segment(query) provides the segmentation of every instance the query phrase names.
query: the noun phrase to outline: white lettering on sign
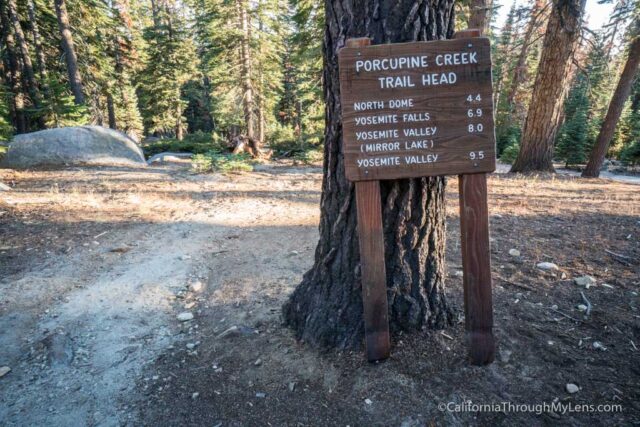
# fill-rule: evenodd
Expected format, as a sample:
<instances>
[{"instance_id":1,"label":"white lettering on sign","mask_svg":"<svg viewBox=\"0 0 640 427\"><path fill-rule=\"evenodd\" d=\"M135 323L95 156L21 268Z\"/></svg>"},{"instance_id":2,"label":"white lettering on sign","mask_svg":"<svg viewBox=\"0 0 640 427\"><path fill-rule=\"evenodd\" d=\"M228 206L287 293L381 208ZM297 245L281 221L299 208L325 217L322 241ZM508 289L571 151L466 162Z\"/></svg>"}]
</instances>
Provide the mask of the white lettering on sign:
<instances>
[{"instance_id":1,"label":"white lettering on sign","mask_svg":"<svg viewBox=\"0 0 640 427\"><path fill-rule=\"evenodd\" d=\"M434 141L431 139L427 140L421 140L409 141L405 141L404 146L405 150L428 149L432 149L434 145Z\"/></svg>"},{"instance_id":2,"label":"white lettering on sign","mask_svg":"<svg viewBox=\"0 0 640 427\"><path fill-rule=\"evenodd\" d=\"M445 73L437 74L439 73L423 74L422 77L422 86L431 86L447 84L454 84L457 80L457 75L453 71L449 73Z\"/></svg>"},{"instance_id":3,"label":"white lettering on sign","mask_svg":"<svg viewBox=\"0 0 640 427\"><path fill-rule=\"evenodd\" d=\"M477 52L463 52L465 53L444 54L440 54L436 56L435 61L437 66L458 65L477 64Z\"/></svg>"},{"instance_id":4,"label":"white lettering on sign","mask_svg":"<svg viewBox=\"0 0 640 427\"><path fill-rule=\"evenodd\" d=\"M369 116L365 116L355 117L355 122L357 126L371 125L380 124L389 124L398 123L398 119L397 115L393 114L387 114L389 115Z\"/></svg>"},{"instance_id":5,"label":"white lettering on sign","mask_svg":"<svg viewBox=\"0 0 640 427\"><path fill-rule=\"evenodd\" d=\"M363 102L358 102L354 103L354 110L357 111L362 111L378 109L383 109L384 107L384 101L367 101Z\"/></svg>"},{"instance_id":6,"label":"white lettering on sign","mask_svg":"<svg viewBox=\"0 0 640 427\"><path fill-rule=\"evenodd\" d=\"M419 128L405 129L403 130L404 136L409 137L417 137L432 136L436 135L437 127L426 127L424 128Z\"/></svg>"},{"instance_id":7,"label":"white lettering on sign","mask_svg":"<svg viewBox=\"0 0 640 427\"><path fill-rule=\"evenodd\" d=\"M421 164L434 163L436 162L438 158L438 154L428 154L430 155L409 156L405 156L405 160L406 164Z\"/></svg>"},{"instance_id":8,"label":"white lettering on sign","mask_svg":"<svg viewBox=\"0 0 640 427\"><path fill-rule=\"evenodd\" d=\"M389 130L371 131L364 131L356 132L356 140L362 140L383 139L398 138L398 129L387 129Z\"/></svg>"},{"instance_id":9,"label":"white lettering on sign","mask_svg":"<svg viewBox=\"0 0 640 427\"><path fill-rule=\"evenodd\" d=\"M407 99L397 99L389 100L389 108L397 109L400 108L406 108L413 107L414 105L412 97Z\"/></svg>"},{"instance_id":10,"label":"white lettering on sign","mask_svg":"<svg viewBox=\"0 0 640 427\"><path fill-rule=\"evenodd\" d=\"M383 158L361 159L357 159L357 163L359 168L366 167L371 167L394 166L400 166L400 157L381 157Z\"/></svg>"},{"instance_id":11,"label":"white lettering on sign","mask_svg":"<svg viewBox=\"0 0 640 427\"><path fill-rule=\"evenodd\" d=\"M378 78L380 85L380 89L391 88L400 88L415 87L415 85L412 81L411 76L407 76L387 77L380 77Z\"/></svg>"},{"instance_id":12,"label":"white lettering on sign","mask_svg":"<svg viewBox=\"0 0 640 427\"><path fill-rule=\"evenodd\" d=\"M414 56L412 57L402 57L365 60L360 60L356 61L356 72L363 70L367 72L405 69L418 68L424 68L428 67L427 56Z\"/></svg>"},{"instance_id":13,"label":"white lettering on sign","mask_svg":"<svg viewBox=\"0 0 640 427\"><path fill-rule=\"evenodd\" d=\"M363 152L375 152L394 151L400 149L400 142L393 142L391 143L374 143L362 144L360 150Z\"/></svg>"},{"instance_id":14,"label":"white lettering on sign","mask_svg":"<svg viewBox=\"0 0 640 427\"><path fill-rule=\"evenodd\" d=\"M409 113L403 114L403 121L406 122L418 122L429 121L430 119L430 114L427 112L423 113Z\"/></svg>"}]
</instances>

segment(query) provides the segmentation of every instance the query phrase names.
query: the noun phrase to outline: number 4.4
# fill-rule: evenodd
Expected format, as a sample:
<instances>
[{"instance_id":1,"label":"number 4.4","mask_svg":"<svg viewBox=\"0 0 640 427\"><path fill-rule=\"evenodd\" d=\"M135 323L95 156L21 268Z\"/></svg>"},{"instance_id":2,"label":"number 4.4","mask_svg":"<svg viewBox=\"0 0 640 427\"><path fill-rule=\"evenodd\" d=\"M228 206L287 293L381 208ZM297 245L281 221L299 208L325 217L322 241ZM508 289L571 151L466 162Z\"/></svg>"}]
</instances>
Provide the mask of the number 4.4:
<instances>
[{"instance_id":1,"label":"number 4.4","mask_svg":"<svg viewBox=\"0 0 640 427\"><path fill-rule=\"evenodd\" d=\"M467 102L480 101L481 101L481 95L479 94L472 95L474 94L469 94L467 97Z\"/></svg>"},{"instance_id":2,"label":"number 4.4","mask_svg":"<svg viewBox=\"0 0 640 427\"><path fill-rule=\"evenodd\" d=\"M470 152L469 153L469 158L472 160L480 160L485 158L484 151L472 151Z\"/></svg>"}]
</instances>

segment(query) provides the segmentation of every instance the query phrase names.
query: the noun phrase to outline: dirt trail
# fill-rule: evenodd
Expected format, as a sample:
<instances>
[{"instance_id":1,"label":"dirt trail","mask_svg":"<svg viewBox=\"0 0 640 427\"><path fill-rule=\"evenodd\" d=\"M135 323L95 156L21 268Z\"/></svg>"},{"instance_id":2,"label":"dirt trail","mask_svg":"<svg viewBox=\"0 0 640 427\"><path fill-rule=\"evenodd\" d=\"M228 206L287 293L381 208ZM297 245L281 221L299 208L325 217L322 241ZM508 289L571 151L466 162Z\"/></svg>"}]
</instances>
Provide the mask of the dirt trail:
<instances>
[{"instance_id":1,"label":"dirt trail","mask_svg":"<svg viewBox=\"0 0 640 427\"><path fill-rule=\"evenodd\" d=\"M392 357L383 364L369 365L359 352L321 352L296 341L281 322L280 307L312 263L317 236L321 169L279 164L260 165L254 173L193 175L183 163L142 169L99 169L19 172L0 170L0 179L14 188L0 194L0 363L13 369L0 379L0 425L38 426L193 425L223 426L268 425L506 425L626 425L640 422L639 365L640 327L640 196L637 186L603 180L580 180L565 176L527 177L499 174L489 179L497 359L490 367L471 367L465 360L456 188L455 180L448 185L447 293L458 314L458 321L446 330L394 336ZM560 413L558 409L537 412L443 410L441 405L469 402L484 404L621 404L623 412ZM577 309L583 291L594 307L588 318ZM598 283L587 290L572 280L587 273ZM534 267L543 260L557 263L559 271L545 272ZM191 312L195 319L183 322L176 318L179 313ZM566 383L578 384L579 393L567 394ZM508 254L513 247L522 255Z\"/></svg>"},{"instance_id":2,"label":"dirt trail","mask_svg":"<svg viewBox=\"0 0 640 427\"><path fill-rule=\"evenodd\" d=\"M244 241L247 233L262 240L254 244L271 255L299 247L298 242L288 239L281 224L306 226L316 221L317 207L316 174L300 175L299 171L270 169L266 172L230 178L216 176L193 176L176 167L145 170L102 170L41 172L32 177L40 188L20 184L3 199L3 207L16 216L38 213L51 234L59 221L91 221L94 226L75 236L73 227L52 240L76 240L61 254L48 254L50 247L20 246L19 234L2 239L4 253L39 253L29 268L1 278L0 363L13 369L2 381L0 416L3 425L118 425L132 420L131 395L144 366L189 330L175 318L179 312L189 311L196 315L194 283L207 284L211 275L214 281L236 280L237 284L228 294L220 293L222 300L242 298L244 286L253 286L255 278L268 275L275 279L291 267L255 261L246 248L229 254L228 242ZM286 188L305 192L300 200L273 202L272 194ZM27 173L17 173L9 179L23 184ZM253 180L265 173L269 179ZM315 238L309 235L307 249ZM246 269L247 277L237 273ZM270 252L270 245L280 246Z\"/></svg>"}]
</instances>

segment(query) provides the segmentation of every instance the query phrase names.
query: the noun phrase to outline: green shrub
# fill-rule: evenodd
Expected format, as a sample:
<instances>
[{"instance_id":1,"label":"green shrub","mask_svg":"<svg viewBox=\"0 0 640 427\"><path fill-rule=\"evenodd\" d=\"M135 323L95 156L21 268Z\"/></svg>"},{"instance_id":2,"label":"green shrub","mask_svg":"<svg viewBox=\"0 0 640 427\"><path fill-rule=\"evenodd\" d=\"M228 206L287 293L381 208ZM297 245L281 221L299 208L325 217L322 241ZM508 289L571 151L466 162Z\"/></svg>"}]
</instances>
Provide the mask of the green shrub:
<instances>
[{"instance_id":1,"label":"green shrub","mask_svg":"<svg viewBox=\"0 0 640 427\"><path fill-rule=\"evenodd\" d=\"M253 161L247 153L235 154L226 154L214 151L211 151L203 154L196 154L192 160L192 169L198 173L203 173L216 171L225 173L239 171L253 171Z\"/></svg>"},{"instance_id":2,"label":"green shrub","mask_svg":"<svg viewBox=\"0 0 640 427\"><path fill-rule=\"evenodd\" d=\"M620 154L620 159L625 163L633 165L640 163L640 140L636 140L623 148Z\"/></svg>"},{"instance_id":3,"label":"green shrub","mask_svg":"<svg viewBox=\"0 0 640 427\"><path fill-rule=\"evenodd\" d=\"M502 153L500 157L500 161L508 164L512 164L516 159L520 149L520 143L515 142L505 148Z\"/></svg>"},{"instance_id":4,"label":"green shrub","mask_svg":"<svg viewBox=\"0 0 640 427\"><path fill-rule=\"evenodd\" d=\"M162 152L187 152L195 154L204 154L212 151L219 152L223 152L227 149L223 139L216 133L207 133L199 131L194 133L186 135L182 141L171 138L164 139L142 144L142 148L145 155L149 157Z\"/></svg>"}]
</instances>

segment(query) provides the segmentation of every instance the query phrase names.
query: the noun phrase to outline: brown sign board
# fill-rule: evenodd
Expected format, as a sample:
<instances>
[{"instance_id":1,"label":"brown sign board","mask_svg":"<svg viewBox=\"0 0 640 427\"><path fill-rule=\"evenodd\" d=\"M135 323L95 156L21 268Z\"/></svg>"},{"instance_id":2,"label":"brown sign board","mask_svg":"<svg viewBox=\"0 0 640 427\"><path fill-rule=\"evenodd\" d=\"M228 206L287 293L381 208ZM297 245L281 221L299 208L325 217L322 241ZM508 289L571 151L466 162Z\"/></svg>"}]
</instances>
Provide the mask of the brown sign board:
<instances>
[{"instance_id":1,"label":"brown sign board","mask_svg":"<svg viewBox=\"0 0 640 427\"><path fill-rule=\"evenodd\" d=\"M341 48L339 56L343 133L343 151L347 178L352 181L379 180L427 176L468 174L494 171L496 157L493 111L490 45L488 38L465 38L461 39Z\"/></svg>"}]
</instances>

